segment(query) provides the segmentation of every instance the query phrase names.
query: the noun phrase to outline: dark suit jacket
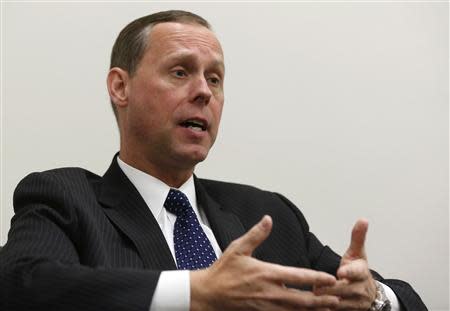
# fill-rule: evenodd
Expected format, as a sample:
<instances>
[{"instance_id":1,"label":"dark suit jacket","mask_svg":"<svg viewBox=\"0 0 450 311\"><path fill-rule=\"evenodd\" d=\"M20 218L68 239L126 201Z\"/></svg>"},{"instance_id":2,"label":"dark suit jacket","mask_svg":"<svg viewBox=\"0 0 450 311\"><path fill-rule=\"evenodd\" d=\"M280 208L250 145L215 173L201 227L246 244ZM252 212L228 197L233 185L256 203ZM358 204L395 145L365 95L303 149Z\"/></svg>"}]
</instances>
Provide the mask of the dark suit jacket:
<instances>
[{"instance_id":1,"label":"dark suit jacket","mask_svg":"<svg viewBox=\"0 0 450 311\"><path fill-rule=\"evenodd\" d=\"M146 204L132 184L123 173L114 159L110 167L102 178L81 168L66 168L31 174L21 181L14 194L15 215L12 221L7 243L0 253L0 310L113 310L147 311L161 271L176 269L176 265L157 223ZM310 268L335 274L340 258L328 246L323 246L309 230L307 222L300 211L289 201L281 195L247 186L195 178L195 182L199 207L204 209L214 233L223 251L232 241L246 232L267 213L273 217L273 231L267 240L255 251L254 256L265 261L286 265ZM420 298L408 284L397 280L385 280L376 275L378 279L390 286L395 292L406 310L427 310Z\"/></svg>"}]
</instances>

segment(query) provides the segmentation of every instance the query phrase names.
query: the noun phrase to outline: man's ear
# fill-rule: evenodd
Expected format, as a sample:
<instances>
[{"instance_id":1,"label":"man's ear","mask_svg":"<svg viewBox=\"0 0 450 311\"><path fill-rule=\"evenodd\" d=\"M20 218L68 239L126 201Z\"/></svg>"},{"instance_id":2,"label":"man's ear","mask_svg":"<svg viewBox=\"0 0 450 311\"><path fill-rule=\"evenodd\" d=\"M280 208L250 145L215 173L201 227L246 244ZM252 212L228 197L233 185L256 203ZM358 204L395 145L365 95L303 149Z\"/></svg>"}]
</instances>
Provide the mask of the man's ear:
<instances>
[{"instance_id":1,"label":"man's ear","mask_svg":"<svg viewBox=\"0 0 450 311\"><path fill-rule=\"evenodd\" d=\"M109 94L111 100L118 108L127 106L128 102L128 98L129 78L128 72L122 69L117 67L110 68L107 78L107 86Z\"/></svg>"}]
</instances>

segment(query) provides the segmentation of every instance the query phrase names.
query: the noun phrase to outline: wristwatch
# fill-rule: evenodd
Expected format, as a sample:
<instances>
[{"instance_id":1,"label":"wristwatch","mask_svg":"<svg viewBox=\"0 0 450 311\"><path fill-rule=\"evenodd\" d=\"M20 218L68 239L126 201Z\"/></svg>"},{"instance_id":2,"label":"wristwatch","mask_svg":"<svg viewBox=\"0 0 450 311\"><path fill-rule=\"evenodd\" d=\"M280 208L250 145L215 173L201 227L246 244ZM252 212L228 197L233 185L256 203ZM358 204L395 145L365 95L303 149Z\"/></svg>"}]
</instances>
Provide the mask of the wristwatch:
<instances>
[{"instance_id":1,"label":"wristwatch","mask_svg":"<svg viewBox=\"0 0 450 311\"><path fill-rule=\"evenodd\" d=\"M376 281L376 285L377 289L376 297L369 311L391 311L391 303L389 299L388 299L383 287L380 283Z\"/></svg>"}]
</instances>

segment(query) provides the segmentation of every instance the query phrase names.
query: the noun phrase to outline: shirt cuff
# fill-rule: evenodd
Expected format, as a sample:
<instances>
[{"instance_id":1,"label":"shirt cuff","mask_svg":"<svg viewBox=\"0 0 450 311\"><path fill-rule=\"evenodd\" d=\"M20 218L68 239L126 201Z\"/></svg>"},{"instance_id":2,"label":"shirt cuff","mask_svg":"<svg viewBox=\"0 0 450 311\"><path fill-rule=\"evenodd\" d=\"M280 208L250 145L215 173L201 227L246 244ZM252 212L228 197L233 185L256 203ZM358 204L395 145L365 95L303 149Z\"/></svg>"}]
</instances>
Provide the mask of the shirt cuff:
<instances>
[{"instance_id":1,"label":"shirt cuff","mask_svg":"<svg viewBox=\"0 0 450 311\"><path fill-rule=\"evenodd\" d=\"M150 307L149 311L189 311L190 305L190 275L189 270L175 270L173 271L162 271L159 278Z\"/></svg>"},{"instance_id":2,"label":"shirt cuff","mask_svg":"<svg viewBox=\"0 0 450 311\"><path fill-rule=\"evenodd\" d=\"M382 283L377 281L383 288L387 297L389 300L391 304L391 311L402 311L402 309L399 302L397 297L393 290L388 286Z\"/></svg>"}]
</instances>

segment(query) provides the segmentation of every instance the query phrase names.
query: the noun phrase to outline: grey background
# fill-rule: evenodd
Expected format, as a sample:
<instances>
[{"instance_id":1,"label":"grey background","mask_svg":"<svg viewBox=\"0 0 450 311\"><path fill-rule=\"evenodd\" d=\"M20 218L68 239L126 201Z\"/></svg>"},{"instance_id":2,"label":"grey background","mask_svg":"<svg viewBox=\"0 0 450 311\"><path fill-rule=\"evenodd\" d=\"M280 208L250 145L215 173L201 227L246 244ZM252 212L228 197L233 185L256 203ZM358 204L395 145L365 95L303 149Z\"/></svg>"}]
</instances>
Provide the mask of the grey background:
<instances>
[{"instance_id":1,"label":"grey background","mask_svg":"<svg viewBox=\"0 0 450 311\"><path fill-rule=\"evenodd\" d=\"M105 83L110 50L117 33L132 19L163 9L178 8L191 10L209 19L224 47L226 60L226 100L220 136L207 161L198 166L197 174L203 177L246 183L285 194L302 209L317 236L339 253L344 252L348 244L352 225L360 217L368 218L370 225L367 247L371 267L384 275L407 280L417 289L430 310L448 310L449 288L448 131L448 3L372 2L274 3L32 3L9 2L2 5L2 38L1 193L0 245L6 242L12 212L12 193L18 181L30 172L65 166L81 166L100 174L105 171L118 147L118 134L108 100Z\"/></svg>"}]
</instances>

